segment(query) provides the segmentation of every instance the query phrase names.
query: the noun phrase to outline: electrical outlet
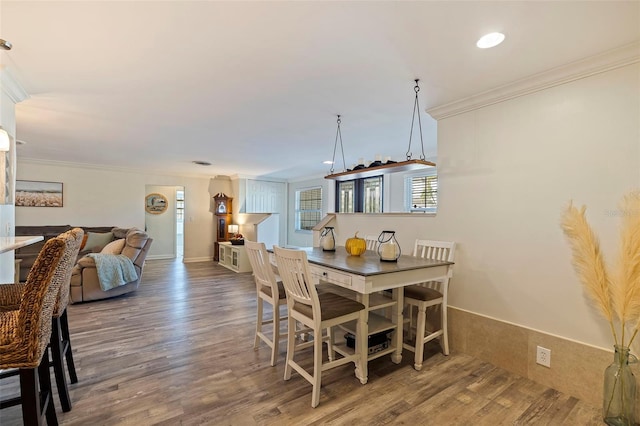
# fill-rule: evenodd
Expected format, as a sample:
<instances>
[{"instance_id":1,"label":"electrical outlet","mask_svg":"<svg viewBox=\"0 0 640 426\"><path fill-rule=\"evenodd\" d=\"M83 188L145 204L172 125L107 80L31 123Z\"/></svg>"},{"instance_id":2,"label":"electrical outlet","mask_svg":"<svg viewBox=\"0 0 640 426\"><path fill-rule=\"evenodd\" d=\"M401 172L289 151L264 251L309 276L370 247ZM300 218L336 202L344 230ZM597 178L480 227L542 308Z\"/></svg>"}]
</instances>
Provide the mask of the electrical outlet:
<instances>
[{"instance_id":1,"label":"electrical outlet","mask_svg":"<svg viewBox=\"0 0 640 426\"><path fill-rule=\"evenodd\" d=\"M536 360L537 364L539 364L547 367L550 368L551 356L551 350L540 346L537 346Z\"/></svg>"}]
</instances>

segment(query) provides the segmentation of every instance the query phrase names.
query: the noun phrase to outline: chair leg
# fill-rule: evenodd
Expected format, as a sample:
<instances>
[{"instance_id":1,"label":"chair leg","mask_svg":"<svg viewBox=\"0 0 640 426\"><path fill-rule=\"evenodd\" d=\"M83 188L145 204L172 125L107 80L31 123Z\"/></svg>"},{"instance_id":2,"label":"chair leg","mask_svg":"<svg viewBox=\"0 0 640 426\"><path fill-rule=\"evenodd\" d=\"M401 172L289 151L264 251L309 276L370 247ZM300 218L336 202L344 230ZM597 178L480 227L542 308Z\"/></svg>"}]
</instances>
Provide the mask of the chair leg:
<instances>
[{"instance_id":1,"label":"chair leg","mask_svg":"<svg viewBox=\"0 0 640 426\"><path fill-rule=\"evenodd\" d=\"M274 300L273 309L273 326L272 347L271 362L271 366L275 366L278 355L280 334L280 308L277 300Z\"/></svg>"},{"instance_id":2,"label":"chair leg","mask_svg":"<svg viewBox=\"0 0 640 426\"><path fill-rule=\"evenodd\" d=\"M64 353L66 359L67 367L70 379L70 383L74 384L78 382L78 379L76 371L73 357L73 353L71 345L69 329L68 322L67 310L66 308L60 318Z\"/></svg>"},{"instance_id":3,"label":"chair leg","mask_svg":"<svg viewBox=\"0 0 640 426\"><path fill-rule=\"evenodd\" d=\"M322 362L322 329L318 330L314 330L314 356L313 379L312 401L311 405L313 409L319 405L320 395L321 382Z\"/></svg>"},{"instance_id":4,"label":"chair leg","mask_svg":"<svg viewBox=\"0 0 640 426\"><path fill-rule=\"evenodd\" d=\"M295 350L295 341L296 333L289 330L295 330L295 321L289 311L288 320L288 328L287 345L287 349L285 365L284 380L290 380L292 371L291 363L293 359Z\"/></svg>"},{"instance_id":5,"label":"chair leg","mask_svg":"<svg viewBox=\"0 0 640 426\"><path fill-rule=\"evenodd\" d=\"M441 326L443 331L442 338L442 342L443 354L448 356L449 354L448 336L447 321L447 306L444 302L440 307L442 311L441 318L442 323Z\"/></svg>"},{"instance_id":6,"label":"chair leg","mask_svg":"<svg viewBox=\"0 0 640 426\"><path fill-rule=\"evenodd\" d=\"M44 400L42 404L46 414L47 424L49 426L56 426L58 425L54 402L50 375L48 348L46 348L44 352L42 360L38 368L38 373L40 384L40 398Z\"/></svg>"},{"instance_id":7,"label":"chair leg","mask_svg":"<svg viewBox=\"0 0 640 426\"><path fill-rule=\"evenodd\" d=\"M413 329L414 331L413 324L413 305L409 304L405 305L408 309L409 322L408 323L408 338L409 342L414 340L413 335Z\"/></svg>"},{"instance_id":8,"label":"chair leg","mask_svg":"<svg viewBox=\"0 0 640 426\"><path fill-rule=\"evenodd\" d=\"M360 315L356 328L356 352L359 356L356 365L356 377L358 377L362 385L367 384L368 378L368 345L367 347L368 338L365 338L364 333L365 323L368 319L368 313L364 309Z\"/></svg>"},{"instance_id":9,"label":"chair leg","mask_svg":"<svg viewBox=\"0 0 640 426\"><path fill-rule=\"evenodd\" d=\"M327 330L327 334L328 338L327 342L328 350L328 359L331 363L335 358L335 352L333 347L334 343L334 332L332 327L328 327Z\"/></svg>"},{"instance_id":10,"label":"chair leg","mask_svg":"<svg viewBox=\"0 0 640 426\"><path fill-rule=\"evenodd\" d=\"M425 332L426 324L426 306L423 304L419 304L418 309L416 330L415 345L415 349L414 368L419 371L421 370L423 361L424 343Z\"/></svg>"},{"instance_id":11,"label":"chair leg","mask_svg":"<svg viewBox=\"0 0 640 426\"><path fill-rule=\"evenodd\" d=\"M72 407L67 385L66 375L63 362L64 356L64 343L62 342L61 323L60 318L52 317L52 331L50 339L50 346L52 353L53 366L55 378L61 405L63 412L67 412L71 410ZM43 360L43 362L48 362L48 360Z\"/></svg>"},{"instance_id":12,"label":"chair leg","mask_svg":"<svg viewBox=\"0 0 640 426\"><path fill-rule=\"evenodd\" d=\"M254 341L254 350L258 349L259 342L259 338L258 333L262 331L263 317L263 299L259 296L258 295L257 302L257 312L256 329Z\"/></svg>"},{"instance_id":13,"label":"chair leg","mask_svg":"<svg viewBox=\"0 0 640 426\"><path fill-rule=\"evenodd\" d=\"M21 396L21 403L23 422L24 426L37 425L41 425L41 411L39 391L39 382L38 371L35 369L19 369Z\"/></svg>"}]
</instances>

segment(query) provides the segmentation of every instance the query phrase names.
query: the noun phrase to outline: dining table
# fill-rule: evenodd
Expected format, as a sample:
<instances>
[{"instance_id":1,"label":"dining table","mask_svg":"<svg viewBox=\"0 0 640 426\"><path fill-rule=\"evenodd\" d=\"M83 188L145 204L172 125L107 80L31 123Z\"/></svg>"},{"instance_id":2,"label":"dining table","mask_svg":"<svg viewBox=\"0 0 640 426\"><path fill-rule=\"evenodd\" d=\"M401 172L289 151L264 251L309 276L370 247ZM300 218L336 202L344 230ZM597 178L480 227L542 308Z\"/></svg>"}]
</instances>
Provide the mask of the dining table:
<instances>
[{"instance_id":1,"label":"dining table","mask_svg":"<svg viewBox=\"0 0 640 426\"><path fill-rule=\"evenodd\" d=\"M0 253L4 253L18 249L38 242L43 240L45 236L39 236L10 236L0 237ZM13 281L18 283L19 277L19 265L21 261L20 259L14 259L14 272ZM4 274L0 276L0 283L6 280Z\"/></svg>"},{"instance_id":2,"label":"dining table","mask_svg":"<svg viewBox=\"0 0 640 426\"><path fill-rule=\"evenodd\" d=\"M402 361L403 337L403 304L404 287L415 284L442 279L448 275L453 262L428 259L402 254L396 261L390 262L381 260L377 252L369 250L358 256L350 255L343 246L337 246L334 251L326 251L319 247L299 248L305 250L311 273L316 285L321 282L329 283L355 293L357 300L363 304L368 313L368 319L364 327L364 334L369 337L387 332L393 332L393 336L387 347L374 351L369 350L368 361L390 354L392 362L398 364ZM368 376L366 364L360 372L362 382L366 383ZM336 351L345 350L340 342L336 344ZM354 335L356 326L347 330ZM390 318L385 313L391 310ZM385 290L391 290L390 297Z\"/></svg>"}]
</instances>

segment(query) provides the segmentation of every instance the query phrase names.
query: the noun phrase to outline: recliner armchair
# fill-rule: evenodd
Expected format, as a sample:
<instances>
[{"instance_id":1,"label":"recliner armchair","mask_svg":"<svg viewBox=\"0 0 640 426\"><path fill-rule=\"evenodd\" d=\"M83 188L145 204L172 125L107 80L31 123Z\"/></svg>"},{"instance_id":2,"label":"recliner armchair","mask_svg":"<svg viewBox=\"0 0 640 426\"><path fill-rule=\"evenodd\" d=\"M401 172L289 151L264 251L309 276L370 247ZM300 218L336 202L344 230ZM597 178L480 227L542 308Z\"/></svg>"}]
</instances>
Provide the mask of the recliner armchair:
<instances>
[{"instance_id":1,"label":"recliner armchair","mask_svg":"<svg viewBox=\"0 0 640 426\"><path fill-rule=\"evenodd\" d=\"M137 279L112 289L106 291L102 290L98 277L95 260L88 256L81 257L73 268L70 285L70 297L71 303L83 302L97 300L114 297L134 291L138 288L141 278L145 260L153 240L148 234L141 230L136 228L132 228L127 230L121 230L124 234L125 243L121 253L132 260L137 275Z\"/></svg>"}]
</instances>

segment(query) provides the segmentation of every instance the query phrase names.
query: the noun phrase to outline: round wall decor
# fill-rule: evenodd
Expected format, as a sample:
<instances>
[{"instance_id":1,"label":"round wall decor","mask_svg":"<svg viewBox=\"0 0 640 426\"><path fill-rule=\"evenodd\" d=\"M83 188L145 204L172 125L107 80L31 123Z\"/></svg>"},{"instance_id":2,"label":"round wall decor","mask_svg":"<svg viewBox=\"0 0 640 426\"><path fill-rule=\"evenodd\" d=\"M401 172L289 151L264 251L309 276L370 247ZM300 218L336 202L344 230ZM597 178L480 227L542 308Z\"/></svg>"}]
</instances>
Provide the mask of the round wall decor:
<instances>
[{"instance_id":1,"label":"round wall decor","mask_svg":"<svg viewBox=\"0 0 640 426\"><path fill-rule=\"evenodd\" d=\"M159 193L150 193L145 198L145 209L147 213L154 214L160 214L164 213L167 209L168 205L168 201L166 197Z\"/></svg>"}]
</instances>

